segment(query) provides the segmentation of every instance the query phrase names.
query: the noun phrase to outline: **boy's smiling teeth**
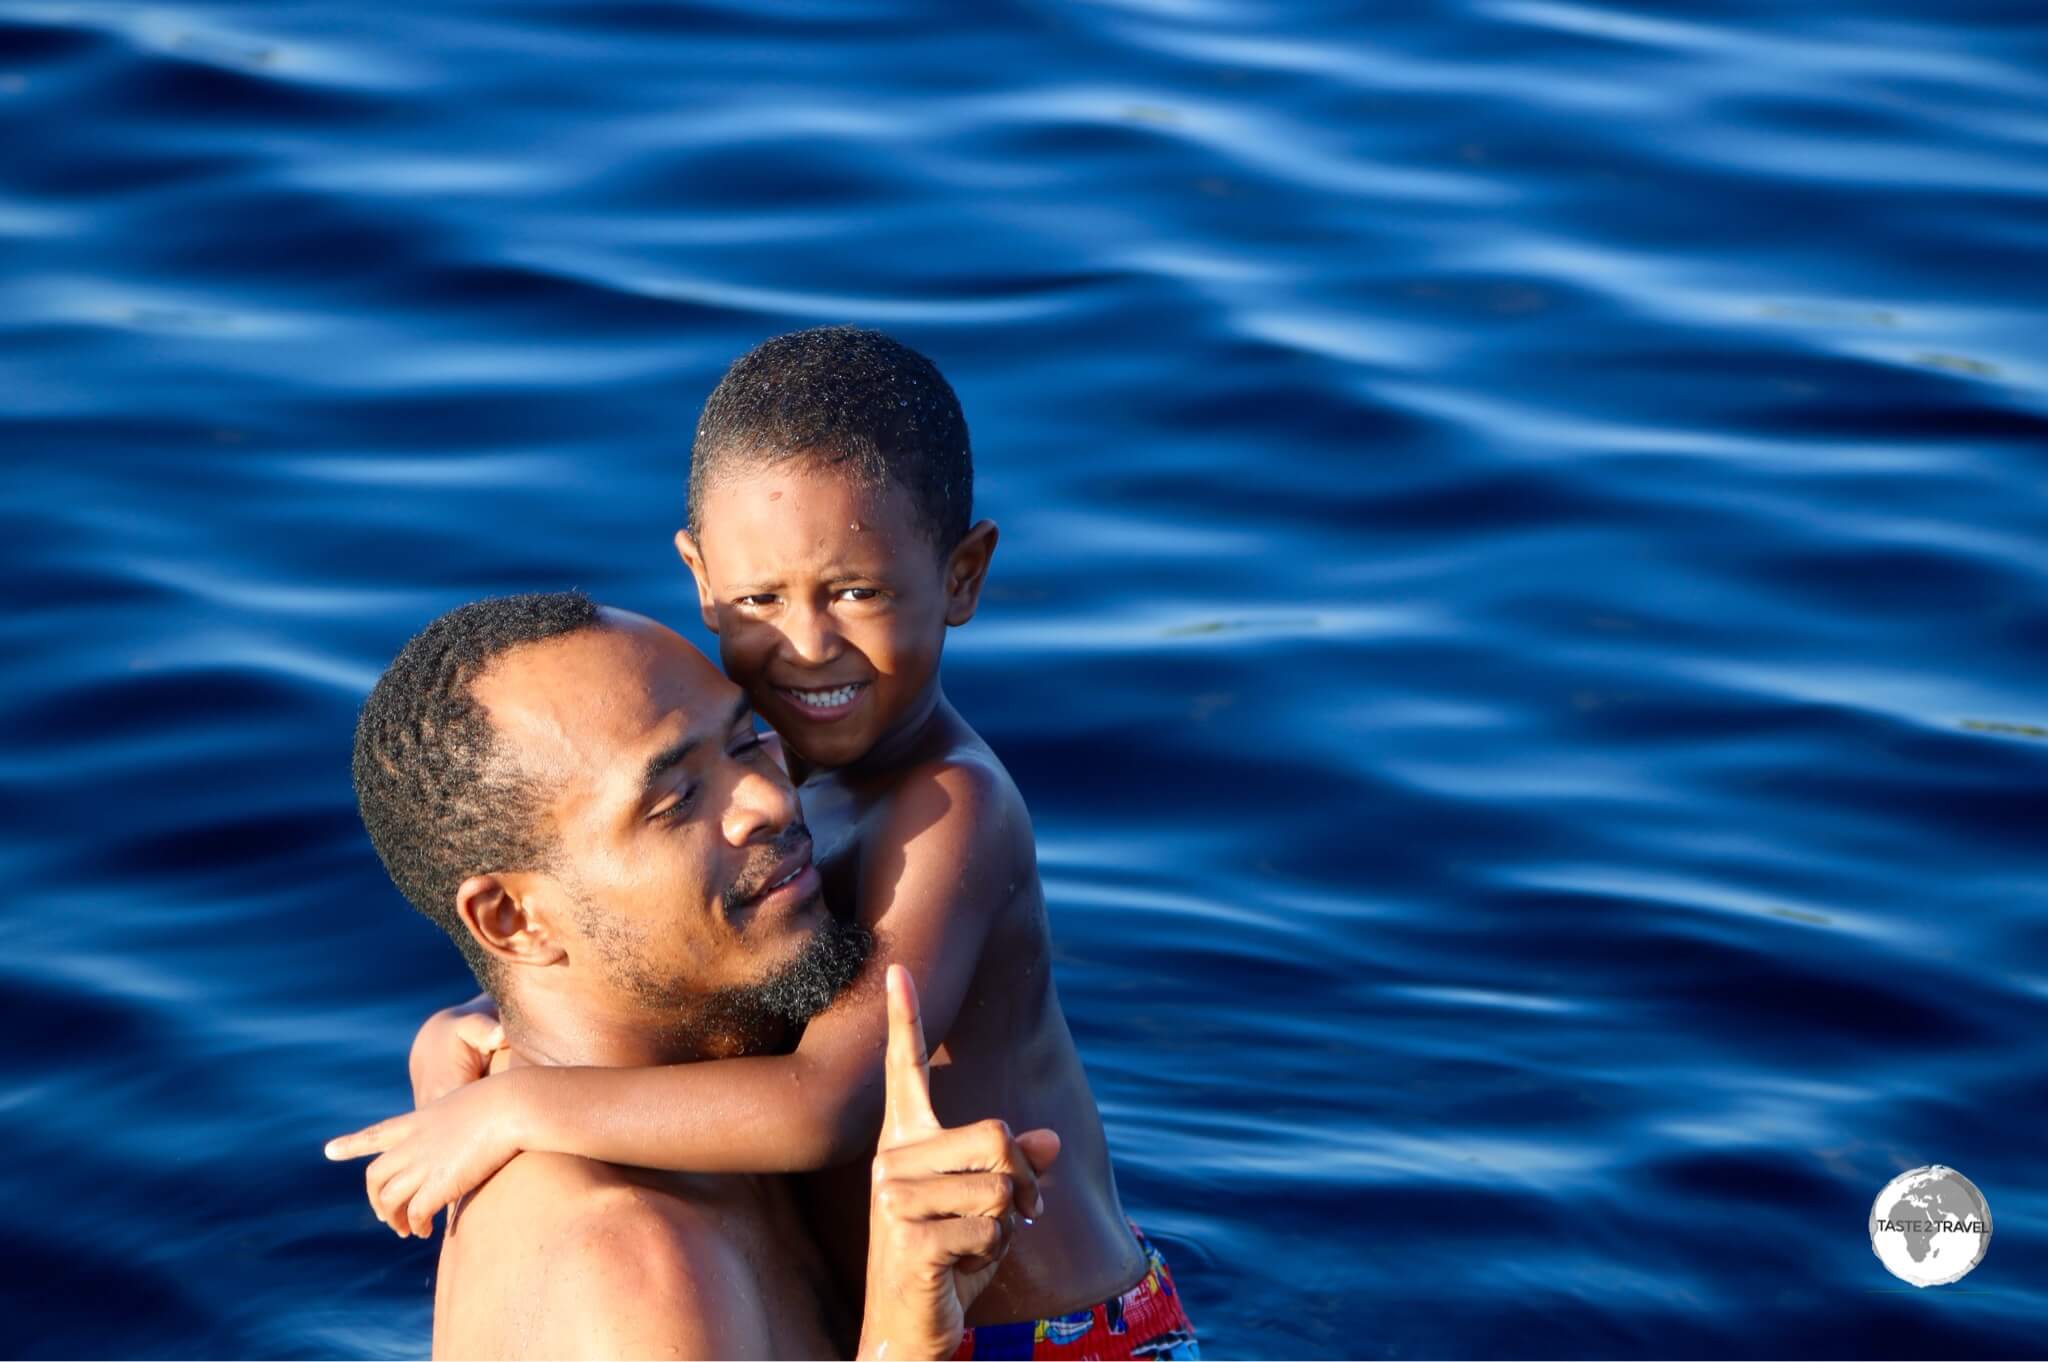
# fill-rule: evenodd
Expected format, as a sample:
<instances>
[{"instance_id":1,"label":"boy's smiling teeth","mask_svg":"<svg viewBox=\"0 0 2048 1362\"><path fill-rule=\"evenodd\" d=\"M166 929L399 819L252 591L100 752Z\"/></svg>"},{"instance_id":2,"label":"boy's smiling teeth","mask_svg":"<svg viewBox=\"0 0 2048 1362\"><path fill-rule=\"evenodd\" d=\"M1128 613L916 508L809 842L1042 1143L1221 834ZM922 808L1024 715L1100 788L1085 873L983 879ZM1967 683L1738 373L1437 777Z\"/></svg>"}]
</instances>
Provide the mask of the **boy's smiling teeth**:
<instances>
[{"instance_id":1,"label":"boy's smiling teeth","mask_svg":"<svg viewBox=\"0 0 2048 1362\"><path fill-rule=\"evenodd\" d=\"M853 683L827 690L807 690L783 687L785 693L806 707L818 709L834 708L849 702L861 688L863 683Z\"/></svg>"}]
</instances>

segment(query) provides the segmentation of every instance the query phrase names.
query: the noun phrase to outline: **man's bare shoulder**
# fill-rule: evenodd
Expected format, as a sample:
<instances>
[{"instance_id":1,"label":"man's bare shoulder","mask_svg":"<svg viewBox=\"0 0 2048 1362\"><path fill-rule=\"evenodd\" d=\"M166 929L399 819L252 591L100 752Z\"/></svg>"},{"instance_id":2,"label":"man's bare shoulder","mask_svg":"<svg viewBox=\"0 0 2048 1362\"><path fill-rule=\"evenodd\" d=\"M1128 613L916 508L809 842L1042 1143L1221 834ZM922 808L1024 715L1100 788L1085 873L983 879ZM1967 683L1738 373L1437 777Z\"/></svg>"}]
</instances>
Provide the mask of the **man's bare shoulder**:
<instances>
[{"instance_id":1,"label":"man's bare shoulder","mask_svg":"<svg viewBox=\"0 0 2048 1362\"><path fill-rule=\"evenodd\" d=\"M721 1356L756 1350L759 1289L721 1228L715 1197L691 1196L692 1180L674 1180L683 1190L660 1186L614 1166L572 1156L529 1152L516 1157L472 1197L443 1248L436 1337L436 1356Z\"/></svg>"},{"instance_id":2,"label":"man's bare shoulder","mask_svg":"<svg viewBox=\"0 0 2048 1362\"><path fill-rule=\"evenodd\" d=\"M626 1201L638 1186L623 1169L597 1161L565 1154L525 1152L511 1160L464 1203L448 1246L502 1247L499 1231L518 1227L523 1240L562 1232L579 1219L602 1212Z\"/></svg>"}]
</instances>

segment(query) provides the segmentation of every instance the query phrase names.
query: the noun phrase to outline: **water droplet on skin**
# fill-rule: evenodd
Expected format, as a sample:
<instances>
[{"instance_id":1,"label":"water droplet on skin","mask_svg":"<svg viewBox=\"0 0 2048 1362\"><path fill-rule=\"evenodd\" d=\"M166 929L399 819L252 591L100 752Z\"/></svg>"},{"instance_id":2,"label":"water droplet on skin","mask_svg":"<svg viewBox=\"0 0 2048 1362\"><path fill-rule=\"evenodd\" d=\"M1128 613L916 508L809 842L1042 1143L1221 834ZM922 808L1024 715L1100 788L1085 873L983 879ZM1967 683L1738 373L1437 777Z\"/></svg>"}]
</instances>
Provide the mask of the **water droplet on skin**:
<instances>
[{"instance_id":1,"label":"water droplet on skin","mask_svg":"<svg viewBox=\"0 0 2048 1362\"><path fill-rule=\"evenodd\" d=\"M861 526L859 522L851 522L849 527L850 531L857 533L861 531Z\"/></svg>"}]
</instances>

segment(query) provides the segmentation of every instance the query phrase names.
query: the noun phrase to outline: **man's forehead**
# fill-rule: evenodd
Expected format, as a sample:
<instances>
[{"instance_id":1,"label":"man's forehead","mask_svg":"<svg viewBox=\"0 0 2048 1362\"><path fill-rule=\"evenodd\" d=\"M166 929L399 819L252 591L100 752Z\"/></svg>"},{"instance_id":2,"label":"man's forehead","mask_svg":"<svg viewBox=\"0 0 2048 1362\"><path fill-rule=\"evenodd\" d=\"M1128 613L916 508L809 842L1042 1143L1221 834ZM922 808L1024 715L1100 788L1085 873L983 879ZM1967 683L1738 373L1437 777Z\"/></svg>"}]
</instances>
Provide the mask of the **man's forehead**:
<instances>
[{"instance_id":1,"label":"man's forehead","mask_svg":"<svg viewBox=\"0 0 2048 1362\"><path fill-rule=\"evenodd\" d=\"M607 609L601 626L514 648L495 661L475 682L475 697L489 712L501 742L535 764L558 769L589 763L605 768L682 729L723 721L735 689L697 649L672 631L645 618Z\"/></svg>"}]
</instances>

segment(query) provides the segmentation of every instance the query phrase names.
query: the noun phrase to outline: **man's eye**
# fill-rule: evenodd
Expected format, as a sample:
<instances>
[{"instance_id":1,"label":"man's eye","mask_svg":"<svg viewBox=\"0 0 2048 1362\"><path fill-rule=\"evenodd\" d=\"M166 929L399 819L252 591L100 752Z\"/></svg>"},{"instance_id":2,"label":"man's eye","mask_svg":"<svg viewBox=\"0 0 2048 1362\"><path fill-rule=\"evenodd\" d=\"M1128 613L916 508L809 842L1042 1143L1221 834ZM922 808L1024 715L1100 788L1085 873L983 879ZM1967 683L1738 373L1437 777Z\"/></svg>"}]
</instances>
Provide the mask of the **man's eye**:
<instances>
[{"instance_id":1,"label":"man's eye","mask_svg":"<svg viewBox=\"0 0 2048 1362\"><path fill-rule=\"evenodd\" d=\"M697 791L693 786L678 793L673 801L659 805L650 812L649 819L660 820L674 820L687 813Z\"/></svg>"},{"instance_id":2,"label":"man's eye","mask_svg":"<svg viewBox=\"0 0 2048 1362\"><path fill-rule=\"evenodd\" d=\"M737 759L748 759L760 752L766 745L760 734L751 731L735 745L731 754Z\"/></svg>"}]
</instances>

